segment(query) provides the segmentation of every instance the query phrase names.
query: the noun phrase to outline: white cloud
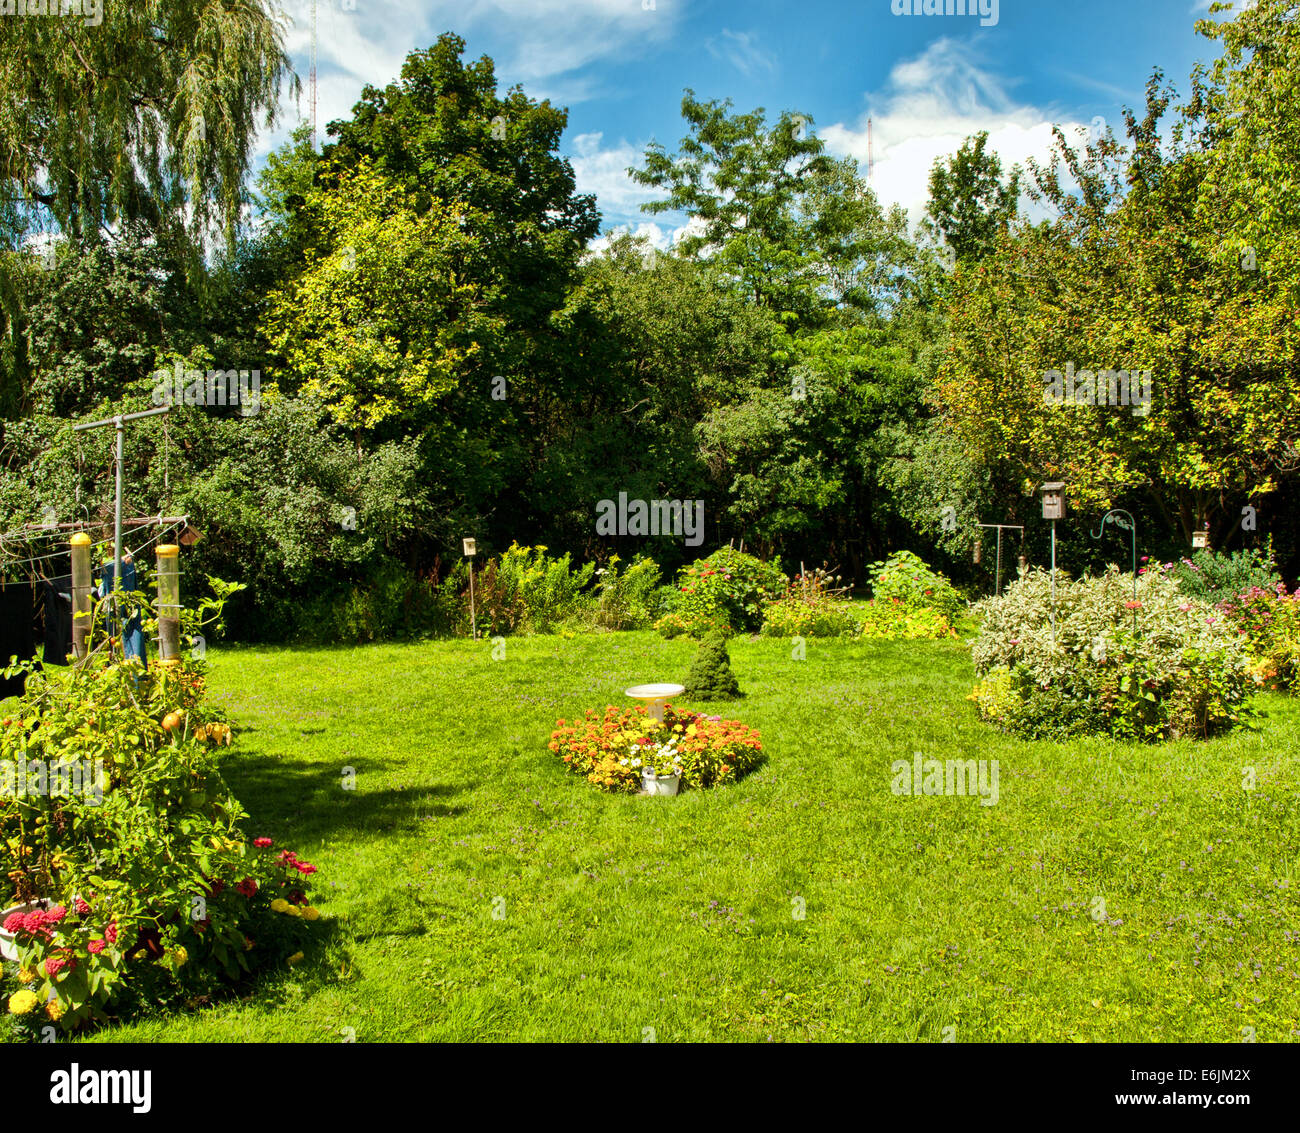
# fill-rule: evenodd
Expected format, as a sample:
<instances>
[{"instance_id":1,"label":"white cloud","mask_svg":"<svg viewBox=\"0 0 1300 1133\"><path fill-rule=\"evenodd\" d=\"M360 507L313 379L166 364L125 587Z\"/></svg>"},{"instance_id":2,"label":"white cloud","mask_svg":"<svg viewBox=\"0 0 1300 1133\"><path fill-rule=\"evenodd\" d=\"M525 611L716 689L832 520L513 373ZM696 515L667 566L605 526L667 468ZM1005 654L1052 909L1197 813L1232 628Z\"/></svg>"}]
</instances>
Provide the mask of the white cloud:
<instances>
[{"instance_id":1,"label":"white cloud","mask_svg":"<svg viewBox=\"0 0 1300 1133\"><path fill-rule=\"evenodd\" d=\"M758 33L736 32L723 28L720 42L714 38L706 40L705 46L715 58L729 62L748 78L758 71L773 72L776 68L776 60L772 55L758 47Z\"/></svg>"},{"instance_id":2,"label":"white cloud","mask_svg":"<svg viewBox=\"0 0 1300 1133\"><path fill-rule=\"evenodd\" d=\"M930 45L921 56L894 65L884 92L869 99L869 108L854 125L834 124L819 132L831 152L858 158L864 176L867 170L867 118L871 118L875 169L870 185L884 204L901 203L915 224L923 215L928 197L929 172L934 160L954 154L968 136L988 130L988 147L1002 159L1004 171L1032 156L1043 162L1051 152L1053 122L1057 120L1073 141L1072 128L1087 124L1055 119L1037 107L1015 103L997 76L981 67L970 49L946 38Z\"/></svg>"}]
</instances>

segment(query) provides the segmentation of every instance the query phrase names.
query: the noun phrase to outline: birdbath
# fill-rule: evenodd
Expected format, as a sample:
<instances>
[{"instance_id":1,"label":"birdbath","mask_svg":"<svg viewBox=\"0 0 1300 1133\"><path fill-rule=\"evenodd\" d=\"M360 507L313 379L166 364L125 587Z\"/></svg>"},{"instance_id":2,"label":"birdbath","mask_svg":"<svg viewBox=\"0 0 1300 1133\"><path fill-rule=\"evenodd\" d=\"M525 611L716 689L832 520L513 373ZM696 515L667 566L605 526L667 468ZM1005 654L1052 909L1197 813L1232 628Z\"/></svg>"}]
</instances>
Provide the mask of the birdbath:
<instances>
[{"instance_id":1,"label":"birdbath","mask_svg":"<svg viewBox=\"0 0 1300 1133\"><path fill-rule=\"evenodd\" d=\"M664 720L663 710L665 702L684 693L684 686L668 683L654 683L630 687L624 691L627 696L646 703L651 717L662 724Z\"/></svg>"}]
</instances>

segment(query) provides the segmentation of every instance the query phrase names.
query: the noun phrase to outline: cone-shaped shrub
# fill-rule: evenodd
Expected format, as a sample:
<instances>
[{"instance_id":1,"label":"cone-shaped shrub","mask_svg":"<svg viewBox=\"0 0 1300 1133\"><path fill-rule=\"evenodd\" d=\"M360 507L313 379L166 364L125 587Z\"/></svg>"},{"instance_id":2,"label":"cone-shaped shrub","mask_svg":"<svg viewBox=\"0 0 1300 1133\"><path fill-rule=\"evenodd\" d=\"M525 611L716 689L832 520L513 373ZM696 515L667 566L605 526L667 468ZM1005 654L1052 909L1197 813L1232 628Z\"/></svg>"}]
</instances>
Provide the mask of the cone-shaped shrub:
<instances>
[{"instance_id":1,"label":"cone-shaped shrub","mask_svg":"<svg viewBox=\"0 0 1300 1133\"><path fill-rule=\"evenodd\" d=\"M685 684L685 697L694 700L730 700L742 696L737 680L731 668L726 642L726 635L721 629L709 633L702 642Z\"/></svg>"}]
</instances>

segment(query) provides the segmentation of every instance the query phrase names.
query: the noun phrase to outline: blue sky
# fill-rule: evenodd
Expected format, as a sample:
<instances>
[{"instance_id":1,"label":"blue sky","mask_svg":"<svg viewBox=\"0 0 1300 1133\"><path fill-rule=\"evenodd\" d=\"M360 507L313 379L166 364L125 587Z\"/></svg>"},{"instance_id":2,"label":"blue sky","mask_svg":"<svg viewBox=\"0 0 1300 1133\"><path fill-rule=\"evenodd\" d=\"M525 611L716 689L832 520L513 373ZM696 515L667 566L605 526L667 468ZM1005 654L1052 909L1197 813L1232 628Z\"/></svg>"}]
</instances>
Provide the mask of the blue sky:
<instances>
[{"instance_id":1,"label":"blue sky","mask_svg":"<svg viewBox=\"0 0 1300 1133\"><path fill-rule=\"evenodd\" d=\"M866 119L872 118L875 164L872 186L884 203L900 202L918 220L925 204L927 173L935 157L953 153L967 135L984 128L1006 165L1047 153L1051 124L1086 130L1102 119L1120 131L1122 106L1140 107L1146 78L1157 66L1184 91L1193 62L1213 59L1218 45L1195 34L1194 21L1206 15L1210 0L996 0L996 22L983 27L981 15L895 15L903 0L456 0L317 0L318 122L347 115L366 81L381 86L396 78L406 54L451 29L467 40L466 57L492 56L502 90L518 82L534 98L549 98L571 112L562 148L573 164L580 191L596 193L606 227L645 231L659 246L669 246L685 217L650 217L637 207L655 194L632 183L625 172L653 138L674 151L684 132L679 105L686 86L703 98L730 98L741 112L763 106L772 120L786 108L809 116L832 154L857 156L866 172ZM305 86L300 104L286 102L281 124L262 138L263 155L307 115L311 0L284 0L287 46Z\"/></svg>"}]
</instances>

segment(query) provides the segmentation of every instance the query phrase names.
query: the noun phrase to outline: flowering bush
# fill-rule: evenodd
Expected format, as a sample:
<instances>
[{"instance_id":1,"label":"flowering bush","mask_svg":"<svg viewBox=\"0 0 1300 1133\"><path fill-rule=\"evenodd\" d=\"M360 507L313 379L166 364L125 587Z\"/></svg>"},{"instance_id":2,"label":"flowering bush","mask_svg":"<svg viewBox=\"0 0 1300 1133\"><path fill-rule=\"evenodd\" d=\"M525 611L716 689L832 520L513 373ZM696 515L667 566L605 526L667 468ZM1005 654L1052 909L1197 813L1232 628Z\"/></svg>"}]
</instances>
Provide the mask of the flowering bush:
<instances>
[{"instance_id":1,"label":"flowering bush","mask_svg":"<svg viewBox=\"0 0 1300 1133\"><path fill-rule=\"evenodd\" d=\"M68 1029L129 1005L215 991L258 966L276 962L297 934L266 924L270 901L283 894L304 903L313 866L291 856L280 861L267 854L269 839L249 843L238 827L245 814L220 775L218 754L234 734L203 702L204 665L189 659L143 667L112 653L102 641L83 664L30 672L15 714L0 722L0 762L6 782L0 793L0 872L10 893L3 906L36 906L8 916L3 926L20 954L12 1011L30 1025L37 1004L46 1018Z\"/></svg>"},{"instance_id":2,"label":"flowering bush","mask_svg":"<svg viewBox=\"0 0 1300 1133\"><path fill-rule=\"evenodd\" d=\"M656 628L668 638L684 633L700 637L714 628L725 627L738 632L756 631L762 623L764 605L784 592L787 580L777 564L764 562L753 556L725 547L704 559L684 567L679 574L679 585L670 609L656 624Z\"/></svg>"},{"instance_id":3,"label":"flowering bush","mask_svg":"<svg viewBox=\"0 0 1300 1133\"><path fill-rule=\"evenodd\" d=\"M1276 571L1270 543L1267 549L1254 548L1238 551L1230 554L1207 550L1195 551L1191 557L1162 564L1161 569L1173 578L1184 594L1213 603L1220 603L1253 588L1272 589L1281 579Z\"/></svg>"},{"instance_id":4,"label":"flowering bush","mask_svg":"<svg viewBox=\"0 0 1300 1133\"><path fill-rule=\"evenodd\" d=\"M764 608L761 634L768 636L833 637L857 633L859 625L846 599L848 588L839 586L840 578L832 575L825 569L820 568L796 576L789 583L785 593L767 603Z\"/></svg>"},{"instance_id":5,"label":"flowering bush","mask_svg":"<svg viewBox=\"0 0 1300 1133\"><path fill-rule=\"evenodd\" d=\"M630 630L646 628L651 624L657 611L657 597L659 588L660 568L651 558L639 555L620 573L618 566L620 559L616 554L609 561L607 566L596 571L598 598L593 614L595 625L612 630Z\"/></svg>"},{"instance_id":6,"label":"flowering bush","mask_svg":"<svg viewBox=\"0 0 1300 1133\"><path fill-rule=\"evenodd\" d=\"M905 611L934 610L950 625L966 611L966 601L943 575L931 570L918 556L908 551L898 551L882 562L872 563L872 596L874 601L900 607Z\"/></svg>"},{"instance_id":7,"label":"flowering bush","mask_svg":"<svg viewBox=\"0 0 1300 1133\"><path fill-rule=\"evenodd\" d=\"M1187 735L1206 736L1233 727L1247 715L1247 658L1229 622L1213 605L1183 595L1173 578L1152 571L1141 575L1134 600L1132 578L1113 569L1103 576L1072 581L1057 577L1055 647L1050 631L1050 576L1043 570L1031 570L1012 583L1002 595L980 601L975 609L985 617L982 632L971 648L976 671L982 679L971 695L982 717L1009 731L1032 737L1106 732L1122 738L1158 739Z\"/></svg>"},{"instance_id":8,"label":"flowering bush","mask_svg":"<svg viewBox=\"0 0 1300 1133\"><path fill-rule=\"evenodd\" d=\"M622 709L607 707L602 717L593 709L571 724L560 718L547 747L560 756L568 768L604 790L630 793L640 789L643 770L648 768L662 774L680 771L684 787L705 788L731 782L752 769L761 759L762 746L757 730L738 722L681 710L665 705L663 724L651 717L644 705Z\"/></svg>"},{"instance_id":9,"label":"flowering bush","mask_svg":"<svg viewBox=\"0 0 1300 1133\"><path fill-rule=\"evenodd\" d=\"M1255 586L1219 604L1219 608L1236 631L1252 660L1251 673L1256 682L1278 688L1300 688L1300 590L1288 595L1284 583L1278 582L1267 588Z\"/></svg>"}]
</instances>

